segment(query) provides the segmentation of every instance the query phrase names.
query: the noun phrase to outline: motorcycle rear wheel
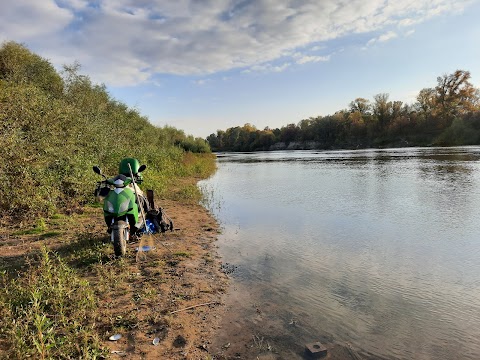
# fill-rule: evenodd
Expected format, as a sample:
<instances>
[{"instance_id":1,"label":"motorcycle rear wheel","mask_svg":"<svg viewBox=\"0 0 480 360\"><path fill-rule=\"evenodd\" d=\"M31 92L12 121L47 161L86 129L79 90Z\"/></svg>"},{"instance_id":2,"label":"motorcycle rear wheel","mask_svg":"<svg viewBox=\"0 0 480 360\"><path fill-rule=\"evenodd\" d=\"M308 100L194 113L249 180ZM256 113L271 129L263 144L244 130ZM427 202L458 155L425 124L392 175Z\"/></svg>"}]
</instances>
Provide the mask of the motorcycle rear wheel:
<instances>
[{"instance_id":1,"label":"motorcycle rear wheel","mask_svg":"<svg viewBox=\"0 0 480 360\"><path fill-rule=\"evenodd\" d=\"M118 257L124 256L126 253L126 244L129 238L129 227L127 222L123 221L118 221L112 225L112 232L111 234L114 250L115 255Z\"/></svg>"}]
</instances>

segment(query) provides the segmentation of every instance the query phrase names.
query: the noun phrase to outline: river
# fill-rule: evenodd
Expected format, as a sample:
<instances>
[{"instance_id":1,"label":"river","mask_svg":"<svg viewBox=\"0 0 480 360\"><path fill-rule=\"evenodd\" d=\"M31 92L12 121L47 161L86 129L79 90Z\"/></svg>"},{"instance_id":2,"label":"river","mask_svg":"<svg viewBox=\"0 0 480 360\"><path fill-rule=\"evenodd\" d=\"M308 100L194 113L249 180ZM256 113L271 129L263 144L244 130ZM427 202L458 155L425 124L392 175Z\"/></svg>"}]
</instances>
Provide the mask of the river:
<instances>
[{"instance_id":1,"label":"river","mask_svg":"<svg viewBox=\"0 0 480 360\"><path fill-rule=\"evenodd\" d=\"M218 250L232 277L232 286L226 301L230 311L217 337L237 356L252 356L245 349L266 352L283 359L302 359L305 344L316 341L350 347L359 357L395 359L480 359L480 147L456 147L452 148L429 148L375 149L344 151L291 151L218 154L218 172L200 185L206 199L205 204L221 224L222 233L218 241Z\"/></svg>"}]
</instances>

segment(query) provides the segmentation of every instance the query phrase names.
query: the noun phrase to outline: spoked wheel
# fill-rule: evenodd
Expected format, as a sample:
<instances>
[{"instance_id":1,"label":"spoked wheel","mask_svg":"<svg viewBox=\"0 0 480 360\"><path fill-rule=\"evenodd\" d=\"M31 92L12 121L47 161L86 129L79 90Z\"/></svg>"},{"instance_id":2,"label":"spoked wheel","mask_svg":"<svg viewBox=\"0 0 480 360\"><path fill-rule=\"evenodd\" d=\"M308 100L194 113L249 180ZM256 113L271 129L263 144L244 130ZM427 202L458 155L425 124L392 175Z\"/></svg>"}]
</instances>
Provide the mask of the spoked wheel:
<instances>
[{"instance_id":1,"label":"spoked wheel","mask_svg":"<svg viewBox=\"0 0 480 360\"><path fill-rule=\"evenodd\" d=\"M117 257L124 256L126 253L126 245L129 238L129 228L128 224L124 221L119 221L112 225L112 231L111 235L114 248L114 252Z\"/></svg>"}]
</instances>

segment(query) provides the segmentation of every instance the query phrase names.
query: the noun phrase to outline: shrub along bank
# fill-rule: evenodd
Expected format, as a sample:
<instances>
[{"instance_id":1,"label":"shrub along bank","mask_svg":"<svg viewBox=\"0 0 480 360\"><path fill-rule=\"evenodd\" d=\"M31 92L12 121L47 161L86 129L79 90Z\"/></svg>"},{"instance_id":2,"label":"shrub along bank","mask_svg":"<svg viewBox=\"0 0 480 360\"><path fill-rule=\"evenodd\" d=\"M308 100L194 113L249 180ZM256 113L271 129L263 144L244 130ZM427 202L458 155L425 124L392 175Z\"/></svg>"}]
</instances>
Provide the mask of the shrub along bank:
<instances>
[{"instance_id":1,"label":"shrub along bank","mask_svg":"<svg viewBox=\"0 0 480 360\"><path fill-rule=\"evenodd\" d=\"M49 62L17 43L7 41L0 49L0 141L2 145L2 160L0 164L0 208L2 212L20 218L31 218L37 216L49 216L56 212L77 208L93 200L92 191L98 176L92 172L92 165L100 165L105 174L116 175L119 159L129 156L135 157L147 165L144 187L153 189L162 197L178 198L184 191L174 186L181 177L206 177L214 171L215 164L208 145L204 140L185 135L183 131L170 127L156 127L135 110L112 98L103 85L93 84L88 76L79 74L79 65L65 66L63 73L58 73Z\"/></svg>"}]
</instances>

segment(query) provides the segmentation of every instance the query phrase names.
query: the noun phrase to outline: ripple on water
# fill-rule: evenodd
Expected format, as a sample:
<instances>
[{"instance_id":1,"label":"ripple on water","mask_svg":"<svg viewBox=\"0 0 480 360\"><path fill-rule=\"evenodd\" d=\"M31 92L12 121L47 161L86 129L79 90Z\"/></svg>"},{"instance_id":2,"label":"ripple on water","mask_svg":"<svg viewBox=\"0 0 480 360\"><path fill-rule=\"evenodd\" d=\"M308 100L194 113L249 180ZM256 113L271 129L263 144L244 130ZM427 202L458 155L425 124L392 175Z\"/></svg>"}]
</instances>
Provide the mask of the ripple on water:
<instances>
[{"instance_id":1,"label":"ripple on water","mask_svg":"<svg viewBox=\"0 0 480 360\"><path fill-rule=\"evenodd\" d=\"M244 297L236 304L242 329L254 329L259 326L272 337L284 332L292 345L320 337L341 343L348 342L365 354L398 359L475 359L480 358L480 284L478 280L480 247L480 147L460 148L445 148L311 152L243 154L227 155L220 160L217 174L209 181L216 185L213 194L223 201L222 209L215 213L225 230L220 241L220 251L225 261L239 266L233 276ZM252 302L263 308L261 316L252 311ZM297 326L290 325L294 318Z\"/></svg>"}]
</instances>

